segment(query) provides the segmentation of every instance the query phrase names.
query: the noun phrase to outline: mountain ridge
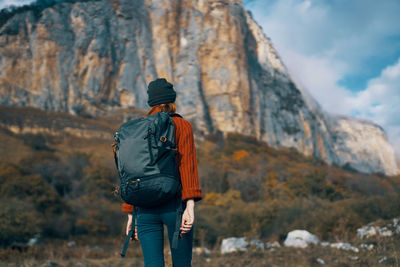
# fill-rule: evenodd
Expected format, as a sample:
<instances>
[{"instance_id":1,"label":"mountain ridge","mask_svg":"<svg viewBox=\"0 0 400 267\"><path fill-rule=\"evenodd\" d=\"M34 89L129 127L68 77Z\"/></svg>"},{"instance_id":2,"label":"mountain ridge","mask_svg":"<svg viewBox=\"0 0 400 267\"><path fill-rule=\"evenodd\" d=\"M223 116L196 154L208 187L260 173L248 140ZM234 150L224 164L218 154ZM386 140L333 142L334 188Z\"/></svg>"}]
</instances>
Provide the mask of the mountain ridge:
<instances>
[{"instance_id":1,"label":"mountain ridge","mask_svg":"<svg viewBox=\"0 0 400 267\"><path fill-rule=\"evenodd\" d=\"M293 147L306 155L312 155L327 162L350 167L362 172L383 172L391 176L399 172L393 148L389 143L383 130L364 122L350 123L346 119L328 114L293 81L271 42L251 16L243 7L241 1L180 1L160 0L131 2L126 0L101 0L93 2L59 3L42 11L42 15L36 20L30 11L15 15L1 27L0 46L0 104L18 106L32 106L78 114L103 115L117 109L131 107L147 110L147 83L157 77L164 77L173 82L178 95L177 104L183 115L203 134L236 132L257 137L273 147ZM361 132L368 142L357 137ZM370 148L371 140L375 142Z\"/></svg>"}]
</instances>

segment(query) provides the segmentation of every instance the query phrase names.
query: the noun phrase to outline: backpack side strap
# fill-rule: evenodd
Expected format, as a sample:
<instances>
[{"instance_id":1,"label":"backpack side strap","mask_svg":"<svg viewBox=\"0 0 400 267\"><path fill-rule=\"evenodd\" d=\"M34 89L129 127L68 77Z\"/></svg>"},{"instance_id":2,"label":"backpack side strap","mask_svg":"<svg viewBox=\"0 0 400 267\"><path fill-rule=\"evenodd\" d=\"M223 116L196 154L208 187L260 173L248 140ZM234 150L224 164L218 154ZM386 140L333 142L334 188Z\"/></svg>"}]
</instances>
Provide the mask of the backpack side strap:
<instances>
[{"instance_id":1,"label":"backpack side strap","mask_svg":"<svg viewBox=\"0 0 400 267\"><path fill-rule=\"evenodd\" d=\"M176 220L175 230L173 234L172 245L172 249L177 249L178 247L178 239L181 239L182 237L181 231L180 229L182 218L183 211L182 204L181 194L178 194L177 201Z\"/></svg>"},{"instance_id":2,"label":"backpack side strap","mask_svg":"<svg viewBox=\"0 0 400 267\"><path fill-rule=\"evenodd\" d=\"M126 237L123 248L121 255L121 258L124 258L126 254L126 253L130 240L135 233L135 229L136 225L135 226L136 220L136 207L133 207L132 216L132 221L131 228L127 236Z\"/></svg>"},{"instance_id":3,"label":"backpack side strap","mask_svg":"<svg viewBox=\"0 0 400 267\"><path fill-rule=\"evenodd\" d=\"M119 145L115 142L112 143L112 144L114 159L117 170L119 169L118 166L118 162L117 149L117 145Z\"/></svg>"},{"instance_id":4,"label":"backpack side strap","mask_svg":"<svg viewBox=\"0 0 400 267\"><path fill-rule=\"evenodd\" d=\"M117 153L119 142L119 134L117 131L114 135L114 142L112 144L113 151L115 164L117 169L118 171L119 169L118 162L118 158Z\"/></svg>"}]
</instances>

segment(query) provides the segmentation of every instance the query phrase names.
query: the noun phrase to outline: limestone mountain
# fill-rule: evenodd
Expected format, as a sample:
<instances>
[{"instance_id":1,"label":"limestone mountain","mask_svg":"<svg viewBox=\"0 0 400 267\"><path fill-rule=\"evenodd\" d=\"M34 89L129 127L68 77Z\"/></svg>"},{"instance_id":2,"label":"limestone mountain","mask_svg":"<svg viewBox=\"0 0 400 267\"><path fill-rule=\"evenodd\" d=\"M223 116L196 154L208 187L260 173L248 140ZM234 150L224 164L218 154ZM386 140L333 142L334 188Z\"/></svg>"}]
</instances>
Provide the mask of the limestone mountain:
<instances>
[{"instance_id":1,"label":"limestone mountain","mask_svg":"<svg viewBox=\"0 0 400 267\"><path fill-rule=\"evenodd\" d=\"M391 175L399 172L394 151L381 127L365 121L329 115L303 90L294 83L270 41L245 9L240 0L221 1L217 0L94 0L62 2L46 8L39 13L29 9L15 14L2 25L0 31L0 104L14 106L34 106L49 110L64 111L74 114L102 115L117 109L133 107L147 109L147 83L157 77L164 77L173 82L178 94L177 102L180 113L192 122L198 133L203 134L235 132L254 136L274 147L293 147L307 155L312 155L328 162L363 172L381 172Z\"/></svg>"}]
</instances>

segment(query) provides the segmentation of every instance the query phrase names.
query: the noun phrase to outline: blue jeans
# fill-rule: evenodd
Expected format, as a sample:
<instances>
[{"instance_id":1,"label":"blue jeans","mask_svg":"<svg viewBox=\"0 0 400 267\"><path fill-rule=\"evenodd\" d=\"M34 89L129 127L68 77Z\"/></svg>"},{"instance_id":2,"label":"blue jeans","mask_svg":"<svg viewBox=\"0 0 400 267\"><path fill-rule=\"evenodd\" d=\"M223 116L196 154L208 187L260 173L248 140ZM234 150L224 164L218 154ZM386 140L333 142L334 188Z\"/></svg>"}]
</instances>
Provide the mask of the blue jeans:
<instances>
[{"instance_id":1,"label":"blue jeans","mask_svg":"<svg viewBox=\"0 0 400 267\"><path fill-rule=\"evenodd\" d=\"M164 204L153 208L139 208L137 215L137 223L138 235L142 249L145 267L164 267L164 261L163 249L164 245L164 230L163 225L167 225L169 243L174 267L184 267L191 266L193 237L193 228L187 233L182 235L182 239L179 240L177 249L172 249L171 246L176 224L176 211L178 203L176 199L172 199ZM185 208L185 203L183 203L183 211Z\"/></svg>"}]
</instances>

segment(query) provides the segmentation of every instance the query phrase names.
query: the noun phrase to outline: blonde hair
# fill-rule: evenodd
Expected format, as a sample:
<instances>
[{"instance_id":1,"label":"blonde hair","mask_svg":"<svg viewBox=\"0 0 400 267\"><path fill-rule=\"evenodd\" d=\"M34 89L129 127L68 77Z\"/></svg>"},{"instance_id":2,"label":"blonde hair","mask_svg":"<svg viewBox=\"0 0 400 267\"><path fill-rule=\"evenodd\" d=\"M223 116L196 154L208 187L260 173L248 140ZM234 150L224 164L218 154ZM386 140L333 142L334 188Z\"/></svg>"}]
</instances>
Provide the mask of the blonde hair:
<instances>
[{"instance_id":1,"label":"blonde hair","mask_svg":"<svg viewBox=\"0 0 400 267\"><path fill-rule=\"evenodd\" d=\"M147 111L147 115L149 115L153 113L156 109L159 109L159 111L163 111L169 113L175 113L176 111L176 107L175 103L169 103L165 104L160 104L152 107Z\"/></svg>"}]
</instances>

